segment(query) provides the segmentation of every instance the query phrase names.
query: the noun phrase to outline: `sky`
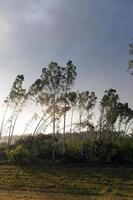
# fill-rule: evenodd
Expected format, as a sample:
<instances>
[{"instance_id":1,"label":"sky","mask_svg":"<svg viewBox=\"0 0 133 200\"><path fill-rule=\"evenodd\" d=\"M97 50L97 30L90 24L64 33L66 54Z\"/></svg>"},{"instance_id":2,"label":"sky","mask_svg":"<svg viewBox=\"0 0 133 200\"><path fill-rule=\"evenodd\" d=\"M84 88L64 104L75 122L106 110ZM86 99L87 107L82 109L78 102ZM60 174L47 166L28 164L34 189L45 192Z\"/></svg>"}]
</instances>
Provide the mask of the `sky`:
<instances>
[{"instance_id":1,"label":"sky","mask_svg":"<svg viewBox=\"0 0 133 200\"><path fill-rule=\"evenodd\" d=\"M116 89L120 96L121 102L129 102L130 107L133 107L133 78L127 71L129 59L130 61L128 44L133 41L133 0L61 0L0 0L0 102L1 104L8 94L12 83L17 74L24 74L25 78L25 86L28 87L41 74L41 69L48 66L51 61L55 61L64 66L68 60L72 60L77 67L77 82L74 88L81 90L85 90L87 89L95 92L99 99L103 96L105 90L112 88Z\"/></svg>"}]
</instances>

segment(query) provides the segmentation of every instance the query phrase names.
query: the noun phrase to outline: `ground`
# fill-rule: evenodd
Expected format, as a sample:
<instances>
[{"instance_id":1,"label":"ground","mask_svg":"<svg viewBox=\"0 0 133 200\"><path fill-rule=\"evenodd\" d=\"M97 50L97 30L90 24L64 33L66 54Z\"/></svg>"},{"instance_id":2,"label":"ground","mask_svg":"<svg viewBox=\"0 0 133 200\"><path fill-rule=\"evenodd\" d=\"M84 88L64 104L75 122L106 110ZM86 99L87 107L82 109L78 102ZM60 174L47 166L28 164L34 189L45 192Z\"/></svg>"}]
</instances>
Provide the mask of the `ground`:
<instances>
[{"instance_id":1,"label":"ground","mask_svg":"<svg viewBox=\"0 0 133 200\"><path fill-rule=\"evenodd\" d=\"M25 166L18 166L6 164L0 164L0 200L29 200L27 199L36 200L80 200L78 199L87 200L91 199L100 200L112 200L116 199L121 200L129 200L133 199L133 171L132 167L128 166L118 166L112 167L106 166L93 166L74 164L56 164L51 163L49 164L44 164L40 166L31 165Z\"/></svg>"}]
</instances>

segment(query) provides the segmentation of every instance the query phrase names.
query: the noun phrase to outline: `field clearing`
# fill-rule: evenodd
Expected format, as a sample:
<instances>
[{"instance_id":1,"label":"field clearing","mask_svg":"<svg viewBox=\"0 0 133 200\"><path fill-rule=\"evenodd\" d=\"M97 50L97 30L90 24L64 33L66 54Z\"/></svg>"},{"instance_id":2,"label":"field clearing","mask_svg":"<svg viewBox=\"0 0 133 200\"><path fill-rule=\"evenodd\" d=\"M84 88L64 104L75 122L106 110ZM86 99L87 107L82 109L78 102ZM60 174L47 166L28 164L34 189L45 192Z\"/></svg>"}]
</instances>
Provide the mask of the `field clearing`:
<instances>
[{"instance_id":1,"label":"field clearing","mask_svg":"<svg viewBox=\"0 0 133 200\"><path fill-rule=\"evenodd\" d=\"M122 167L118 166L114 168L108 167L93 167L82 165L58 164L54 164L45 164L42 166L19 166L3 164L0 165L0 200L26 200L30 199L35 200L77 200L81 199L85 200L92 199L111 200L115 199L122 200L129 200L133 199L133 169L130 167Z\"/></svg>"}]
</instances>

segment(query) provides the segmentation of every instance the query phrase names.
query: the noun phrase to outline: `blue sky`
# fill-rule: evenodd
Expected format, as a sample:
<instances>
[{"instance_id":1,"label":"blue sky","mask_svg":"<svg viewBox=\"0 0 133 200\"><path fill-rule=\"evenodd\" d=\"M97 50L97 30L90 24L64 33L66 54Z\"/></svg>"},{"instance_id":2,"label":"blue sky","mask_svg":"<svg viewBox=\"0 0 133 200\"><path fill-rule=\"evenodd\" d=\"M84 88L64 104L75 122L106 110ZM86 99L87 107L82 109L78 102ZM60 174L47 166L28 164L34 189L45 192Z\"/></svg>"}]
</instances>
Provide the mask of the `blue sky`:
<instances>
[{"instance_id":1,"label":"blue sky","mask_svg":"<svg viewBox=\"0 0 133 200\"><path fill-rule=\"evenodd\" d=\"M70 58L77 67L78 74L76 88L83 90L88 89L95 92L99 99L103 94L105 89L114 88L117 90L123 102L128 102L133 108L133 78L127 72L129 56L128 53L128 44L132 41L133 35L133 0L44 0L19 0L0 0L0 95L0 103L7 96L14 78L18 74L25 74L25 86L27 87L40 75L42 67L46 67L51 60L56 61L60 64L65 64Z\"/></svg>"}]
</instances>

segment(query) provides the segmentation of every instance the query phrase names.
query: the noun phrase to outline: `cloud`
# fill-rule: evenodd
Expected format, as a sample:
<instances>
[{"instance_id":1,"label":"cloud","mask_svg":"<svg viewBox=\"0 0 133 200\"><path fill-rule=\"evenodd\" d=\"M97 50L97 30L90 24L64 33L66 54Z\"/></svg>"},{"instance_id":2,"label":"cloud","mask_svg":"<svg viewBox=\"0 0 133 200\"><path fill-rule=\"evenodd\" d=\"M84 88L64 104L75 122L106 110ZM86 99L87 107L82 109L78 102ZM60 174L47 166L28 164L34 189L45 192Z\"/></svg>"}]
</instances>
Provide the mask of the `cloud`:
<instances>
[{"instance_id":1,"label":"cloud","mask_svg":"<svg viewBox=\"0 0 133 200\"><path fill-rule=\"evenodd\" d=\"M97 87L97 80L92 80L92 76L88 74L95 74L100 75L99 81L103 81L105 76L111 75L112 79L118 80L114 78L114 70L118 74L121 68L121 66L124 71L119 74L123 77L122 73L124 74L126 66L128 50L128 43L132 37L133 31L132 21L133 15L132 11L133 7L133 0L100 0L91 0L87 1L75 0L37 0L25 0L21 1L15 0L10 1L6 0L0 0L0 70L3 69L2 72L6 77L6 72L5 68L12 72L12 76L14 76L18 73L23 73L32 81L33 77L38 76L42 67L47 64L52 60L56 60L60 63L65 63L68 59L72 59L75 64L80 66L79 70L81 79L92 86L93 83ZM80 86L84 88L84 84ZM82 79L84 75L86 78Z\"/></svg>"}]
</instances>

